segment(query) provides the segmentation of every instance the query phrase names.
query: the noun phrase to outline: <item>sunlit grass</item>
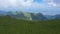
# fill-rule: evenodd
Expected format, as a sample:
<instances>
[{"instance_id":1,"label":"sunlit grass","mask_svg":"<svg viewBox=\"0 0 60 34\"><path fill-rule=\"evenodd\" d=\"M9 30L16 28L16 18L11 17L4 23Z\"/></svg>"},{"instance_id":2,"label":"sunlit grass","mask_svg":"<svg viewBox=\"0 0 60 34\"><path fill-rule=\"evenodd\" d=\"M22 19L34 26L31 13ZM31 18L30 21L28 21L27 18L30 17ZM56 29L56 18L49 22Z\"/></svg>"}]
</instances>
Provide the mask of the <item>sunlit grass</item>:
<instances>
[{"instance_id":1,"label":"sunlit grass","mask_svg":"<svg viewBox=\"0 0 60 34\"><path fill-rule=\"evenodd\" d=\"M16 19L12 18L9 16L3 16L5 17L0 17L0 34L60 34L60 19L51 20L43 21L33 21L21 20Z\"/></svg>"}]
</instances>

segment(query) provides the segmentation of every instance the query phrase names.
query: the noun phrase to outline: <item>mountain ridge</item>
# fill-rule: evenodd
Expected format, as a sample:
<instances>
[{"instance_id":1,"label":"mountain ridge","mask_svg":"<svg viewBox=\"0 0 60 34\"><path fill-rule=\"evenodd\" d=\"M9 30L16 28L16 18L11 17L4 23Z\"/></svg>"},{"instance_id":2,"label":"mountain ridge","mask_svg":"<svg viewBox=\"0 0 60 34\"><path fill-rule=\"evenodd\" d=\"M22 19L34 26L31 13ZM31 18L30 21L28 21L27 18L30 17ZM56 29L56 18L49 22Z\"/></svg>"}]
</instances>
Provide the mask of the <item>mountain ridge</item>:
<instances>
[{"instance_id":1,"label":"mountain ridge","mask_svg":"<svg viewBox=\"0 0 60 34\"><path fill-rule=\"evenodd\" d=\"M25 12L19 11L21 12L17 11L12 11L14 12L10 11L8 12L0 11L0 16L4 16L8 15L12 17L13 18L19 19L30 20L50 20L60 18L60 14L54 15L55 16L49 15L44 15L41 13L35 13Z\"/></svg>"}]
</instances>

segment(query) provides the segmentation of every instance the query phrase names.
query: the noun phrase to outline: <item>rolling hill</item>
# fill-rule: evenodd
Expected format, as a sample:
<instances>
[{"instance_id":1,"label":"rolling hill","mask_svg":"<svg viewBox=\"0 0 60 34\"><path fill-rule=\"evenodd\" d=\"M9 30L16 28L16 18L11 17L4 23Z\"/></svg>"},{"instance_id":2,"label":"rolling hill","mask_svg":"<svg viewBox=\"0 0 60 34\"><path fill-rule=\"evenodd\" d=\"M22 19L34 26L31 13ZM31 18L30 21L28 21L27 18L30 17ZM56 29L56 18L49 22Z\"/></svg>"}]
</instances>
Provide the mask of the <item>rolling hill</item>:
<instances>
[{"instance_id":1,"label":"rolling hill","mask_svg":"<svg viewBox=\"0 0 60 34\"><path fill-rule=\"evenodd\" d=\"M0 16L0 34L60 34L60 19L49 20L43 21L35 21L23 20L11 18L10 16Z\"/></svg>"}]
</instances>

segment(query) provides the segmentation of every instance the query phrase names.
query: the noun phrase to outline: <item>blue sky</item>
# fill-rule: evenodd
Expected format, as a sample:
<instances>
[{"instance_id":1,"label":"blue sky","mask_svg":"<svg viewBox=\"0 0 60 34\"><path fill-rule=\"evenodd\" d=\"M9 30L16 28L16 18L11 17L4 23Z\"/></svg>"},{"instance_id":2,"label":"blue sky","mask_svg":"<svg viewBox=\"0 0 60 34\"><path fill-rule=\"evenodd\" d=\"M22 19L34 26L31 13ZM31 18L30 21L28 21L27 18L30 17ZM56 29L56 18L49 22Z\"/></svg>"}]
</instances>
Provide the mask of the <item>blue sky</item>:
<instances>
[{"instance_id":1,"label":"blue sky","mask_svg":"<svg viewBox=\"0 0 60 34\"><path fill-rule=\"evenodd\" d=\"M19 11L32 12L40 12L44 14L54 15L55 14L60 14L60 0L0 0L0 10L11 11Z\"/></svg>"}]
</instances>

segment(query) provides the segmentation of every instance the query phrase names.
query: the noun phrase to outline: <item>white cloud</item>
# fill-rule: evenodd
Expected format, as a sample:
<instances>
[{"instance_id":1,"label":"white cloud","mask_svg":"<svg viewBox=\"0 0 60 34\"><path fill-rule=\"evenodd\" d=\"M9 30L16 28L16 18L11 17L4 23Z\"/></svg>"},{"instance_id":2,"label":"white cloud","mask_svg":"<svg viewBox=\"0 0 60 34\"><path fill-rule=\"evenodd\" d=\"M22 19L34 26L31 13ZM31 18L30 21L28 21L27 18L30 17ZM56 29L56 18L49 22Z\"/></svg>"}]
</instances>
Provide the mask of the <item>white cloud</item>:
<instances>
[{"instance_id":1,"label":"white cloud","mask_svg":"<svg viewBox=\"0 0 60 34\"><path fill-rule=\"evenodd\" d=\"M16 0L0 0L0 7L7 8L11 6L16 6L17 4L16 5Z\"/></svg>"},{"instance_id":2,"label":"white cloud","mask_svg":"<svg viewBox=\"0 0 60 34\"><path fill-rule=\"evenodd\" d=\"M49 6L44 4L45 3L40 4L42 3L32 3L30 7L31 8L32 8L40 9L45 8Z\"/></svg>"},{"instance_id":3,"label":"white cloud","mask_svg":"<svg viewBox=\"0 0 60 34\"><path fill-rule=\"evenodd\" d=\"M33 1L34 0L26 0L28 1L22 0L0 0L0 7L8 8L9 7L29 7Z\"/></svg>"},{"instance_id":4,"label":"white cloud","mask_svg":"<svg viewBox=\"0 0 60 34\"><path fill-rule=\"evenodd\" d=\"M7 8L11 7L16 8L14 7L23 8L42 8L46 7L45 4L39 4L41 3L32 2L35 0L25 0L27 1L23 0L0 0L0 7Z\"/></svg>"},{"instance_id":5,"label":"white cloud","mask_svg":"<svg viewBox=\"0 0 60 34\"><path fill-rule=\"evenodd\" d=\"M35 0L25 0L27 1L23 0L0 0L0 8L15 8L13 9L17 8L22 9L28 8L26 9L34 8L38 9L45 8L56 7L60 7L60 0L45 0L43 1L47 3L48 4L42 3L32 2Z\"/></svg>"},{"instance_id":6,"label":"white cloud","mask_svg":"<svg viewBox=\"0 0 60 34\"><path fill-rule=\"evenodd\" d=\"M60 0L42 0L45 1L47 3L49 3L47 4L53 7L60 7Z\"/></svg>"}]
</instances>

